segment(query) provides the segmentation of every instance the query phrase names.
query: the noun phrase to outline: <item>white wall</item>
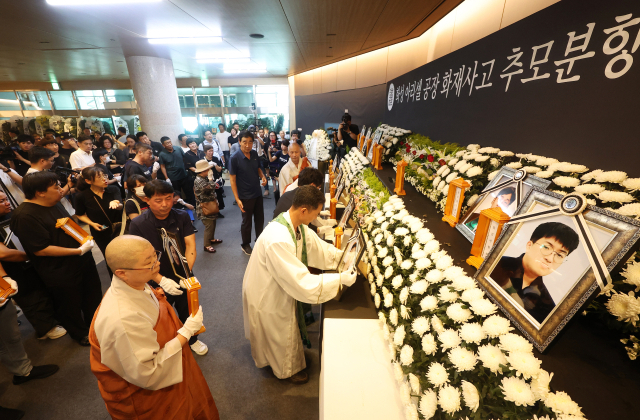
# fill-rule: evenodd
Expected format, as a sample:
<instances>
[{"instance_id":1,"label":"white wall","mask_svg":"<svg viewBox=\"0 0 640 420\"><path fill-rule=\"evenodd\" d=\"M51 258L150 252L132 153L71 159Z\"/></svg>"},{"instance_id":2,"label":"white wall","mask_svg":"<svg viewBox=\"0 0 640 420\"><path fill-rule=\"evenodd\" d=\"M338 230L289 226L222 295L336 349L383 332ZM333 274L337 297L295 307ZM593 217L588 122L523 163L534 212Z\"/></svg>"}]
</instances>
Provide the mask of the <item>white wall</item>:
<instances>
[{"instance_id":1,"label":"white wall","mask_svg":"<svg viewBox=\"0 0 640 420\"><path fill-rule=\"evenodd\" d=\"M466 0L437 23L420 37L367 53L319 68L295 75L291 84L295 85L295 95L300 96L366 87L385 83L390 80L465 46L555 3L561 0ZM295 103L291 102L291 109L295 109Z\"/></svg>"}]
</instances>

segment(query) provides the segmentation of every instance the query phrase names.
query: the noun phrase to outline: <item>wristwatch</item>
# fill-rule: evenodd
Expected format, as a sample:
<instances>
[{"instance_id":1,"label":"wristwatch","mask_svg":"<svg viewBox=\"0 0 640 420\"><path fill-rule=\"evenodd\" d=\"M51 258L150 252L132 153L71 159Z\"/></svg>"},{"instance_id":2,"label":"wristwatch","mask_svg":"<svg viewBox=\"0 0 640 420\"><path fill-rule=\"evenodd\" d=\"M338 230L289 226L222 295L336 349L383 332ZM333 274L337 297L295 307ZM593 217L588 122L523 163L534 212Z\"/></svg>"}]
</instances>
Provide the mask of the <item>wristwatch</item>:
<instances>
[{"instance_id":1,"label":"wristwatch","mask_svg":"<svg viewBox=\"0 0 640 420\"><path fill-rule=\"evenodd\" d=\"M2 170L4 171L2 172L9 173L11 169L6 167Z\"/></svg>"}]
</instances>

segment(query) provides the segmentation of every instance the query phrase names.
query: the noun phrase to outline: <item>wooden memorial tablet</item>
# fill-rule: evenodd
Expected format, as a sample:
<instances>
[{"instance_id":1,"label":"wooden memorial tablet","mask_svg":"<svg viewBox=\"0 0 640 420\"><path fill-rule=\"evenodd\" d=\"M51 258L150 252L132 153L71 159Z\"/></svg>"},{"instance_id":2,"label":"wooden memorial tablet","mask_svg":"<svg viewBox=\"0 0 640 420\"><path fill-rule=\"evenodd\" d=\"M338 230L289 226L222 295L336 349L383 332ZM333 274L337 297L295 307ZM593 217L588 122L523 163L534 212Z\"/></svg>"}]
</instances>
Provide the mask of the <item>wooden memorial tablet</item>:
<instances>
[{"instance_id":1,"label":"wooden memorial tablet","mask_svg":"<svg viewBox=\"0 0 640 420\"><path fill-rule=\"evenodd\" d=\"M397 166L395 186L394 192L399 196L407 195L404 189L404 179L405 169L408 164L405 160L401 160Z\"/></svg>"},{"instance_id":2,"label":"wooden memorial tablet","mask_svg":"<svg viewBox=\"0 0 640 420\"><path fill-rule=\"evenodd\" d=\"M201 288L200 282L194 277L190 277L186 279L185 278L184 282L186 286L188 302L188 304L190 315L194 316L199 309L199 301L198 292ZM203 325L200 330L194 335L197 335L207 330Z\"/></svg>"},{"instance_id":3,"label":"wooden memorial tablet","mask_svg":"<svg viewBox=\"0 0 640 420\"><path fill-rule=\"evenodd\" d=\"M471 251L471 255L465 262L476 268L480 267L484 260L489 254L501 232L505 223L509 221L510 217L499 207L485 209L481 211L475 236Z\"/></svg>"},{"instance_id":4,"label":"wooden memorial tablet","mask_svg":"<svg viewBox=\"0 0 640 420\"><path fill-rule=\"evenodd\" d=\"M67 217L68 218L64 218L58 219L56 224L56 228L61 228L66 233L80 243L81 245L93 239L93 237L83 229L72 219Z\"/></svg>"},{"instance_id":5,"label":"wooden memorial tablet","mask_svg":"<svg viewBox=\"0 0 640 420\"><path fill-rule=\"evenodd\" d=\"M450 182L449 187L449 191L445 208L445 216L441 219L447 223L452 227L456 226L459 220L461 209L464 202L464 193L471 185L462 178L458 178Z\"/></svg>"},{"instance_id":6,"label":"wooden memorial tablet","mask_svg":"<svg viewBox=\"0 0 640 420\"><path fill-rule=\"evenodd\" d=\"M15 291L7 281L0 277L0 297L1 299L5 299L10 295L15 292Z\"/></svg>"}]
</instances>

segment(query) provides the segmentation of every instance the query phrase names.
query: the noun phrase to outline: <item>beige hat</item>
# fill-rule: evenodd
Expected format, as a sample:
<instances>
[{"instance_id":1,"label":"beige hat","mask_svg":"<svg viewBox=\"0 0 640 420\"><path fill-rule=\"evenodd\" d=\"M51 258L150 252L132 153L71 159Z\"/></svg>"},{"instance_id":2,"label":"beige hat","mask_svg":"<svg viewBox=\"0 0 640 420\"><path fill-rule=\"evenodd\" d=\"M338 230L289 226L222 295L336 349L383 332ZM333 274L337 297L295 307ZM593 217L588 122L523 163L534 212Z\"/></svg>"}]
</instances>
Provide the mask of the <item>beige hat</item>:
<instances>
[{"instance_id":1,"label":"beige hat","mask_svg":"<svg viewBox=\"0 0 640 420\"><path fill-rule=\"evenodd\" d=\"M211 168L208 161L205 159L203 159L196 162L195 169L195 173L199 173L210 170Z\"/></svg>"}]
</instances>

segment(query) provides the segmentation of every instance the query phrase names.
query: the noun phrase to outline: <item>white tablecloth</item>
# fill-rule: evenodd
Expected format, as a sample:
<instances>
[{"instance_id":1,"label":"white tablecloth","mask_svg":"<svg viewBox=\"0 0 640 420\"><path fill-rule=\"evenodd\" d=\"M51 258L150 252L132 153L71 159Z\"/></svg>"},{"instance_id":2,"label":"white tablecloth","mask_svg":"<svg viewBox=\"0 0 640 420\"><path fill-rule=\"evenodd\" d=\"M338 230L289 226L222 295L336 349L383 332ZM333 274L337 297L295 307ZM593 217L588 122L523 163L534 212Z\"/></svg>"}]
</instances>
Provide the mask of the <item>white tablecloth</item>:
<instances>
[{"instance_id":1,"label":"white tablecloth","mask_svg":"<svg viewBox=\"0 0 640 420\"><path fill-rule=\"evenodd\" d=\"M322 359L320 382L320 420L354 420L361 419L371 420L382 419L387 420L404 419L404 409L400 399L397 383L395 379L391 363L391 357L378 320L370 319L345 319L325 318L324 323Z\"/></svg>"}]
</instances>

